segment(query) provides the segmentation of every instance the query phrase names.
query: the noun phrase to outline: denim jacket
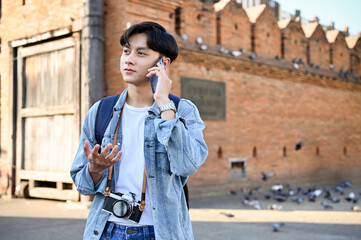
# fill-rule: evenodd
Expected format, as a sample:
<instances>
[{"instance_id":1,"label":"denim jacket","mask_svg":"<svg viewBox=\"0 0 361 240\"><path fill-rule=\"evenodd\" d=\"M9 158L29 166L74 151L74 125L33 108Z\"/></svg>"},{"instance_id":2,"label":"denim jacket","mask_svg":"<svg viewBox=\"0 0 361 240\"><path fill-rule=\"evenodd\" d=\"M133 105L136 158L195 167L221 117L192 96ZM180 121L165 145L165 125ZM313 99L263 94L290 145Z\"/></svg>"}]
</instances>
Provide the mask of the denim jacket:
<instances>
[{"instance_id":1,"label":"denim jacket","mask_svg":"<svg viewBox=\"0 0 361 240\"><path fill-rule=\"evenodd\" d=\"M195 105L188 100L180 99L175 119L169 121L161 119L159 109L155 101L149 111L145 121L144 136L144 146L145 164L147 176L147 185L149 189L151 200L151 208L156 240L189 240L194 239L192 228L183 190L183 186L187 180L188 176L196 172L204 162L208 154L208 149L201 133L205 126ZM78 191L84 195L96 195L91 206L85 229L83 239L100 239L102 233L108 218L109 214L101 210L105 199L104 195L109 169L105 170L101 179L95 186L90 175L88 168L89 162L84 153L83 147L85 140L89 141L92 149L96 144L95 135L95 120L99 101L91 107L86 116L82 129L79 145L70 173ZM117 122L122 108L127 96L127 89L121 95L114 108L112 118L105 132L101 146L102 150L109 143L113 143ZM111 186L113 192L118 178L120 162L114 165L113 176ZM120 123L117 141L118 146L122 146L122 132Z\"/></svg>"}]
</instances>

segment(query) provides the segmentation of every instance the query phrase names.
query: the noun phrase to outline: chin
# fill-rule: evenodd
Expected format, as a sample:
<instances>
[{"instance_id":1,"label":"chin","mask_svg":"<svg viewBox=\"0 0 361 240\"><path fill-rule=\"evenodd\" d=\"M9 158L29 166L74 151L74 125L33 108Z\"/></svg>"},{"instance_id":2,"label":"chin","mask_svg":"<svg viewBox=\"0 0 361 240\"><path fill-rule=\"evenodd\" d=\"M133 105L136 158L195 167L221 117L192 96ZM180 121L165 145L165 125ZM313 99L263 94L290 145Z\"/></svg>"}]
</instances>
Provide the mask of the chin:
<instances>
[{"instance_id":1,"label":"chin","mask_svg":"<svg viewBox=\"0 0 361 240\"><path fill-rule=\"evenodd\" d=\"M131 84L138 87L139 86L141 86L147 84L147 82L150 80L143 81L145 80L141 80L127 79L125 77L124 81L125 83L130 84Z\"/></svg>"}]
</instances>

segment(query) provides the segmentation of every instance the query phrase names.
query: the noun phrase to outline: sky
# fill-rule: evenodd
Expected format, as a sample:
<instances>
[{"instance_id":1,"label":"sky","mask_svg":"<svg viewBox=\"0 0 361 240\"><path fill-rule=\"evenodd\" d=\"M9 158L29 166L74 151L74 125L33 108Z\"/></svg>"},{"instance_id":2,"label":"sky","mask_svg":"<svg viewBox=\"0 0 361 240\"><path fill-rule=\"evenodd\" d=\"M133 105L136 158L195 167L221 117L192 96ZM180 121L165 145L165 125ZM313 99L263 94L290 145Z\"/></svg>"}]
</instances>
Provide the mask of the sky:
<instances>
[{"instance_id":1,"label":"sky","mask_svg":"<svg viewBox=\"0 0 361 240\"><path fill-rule=\"evenodd\" d=\"M287 12L294 13L296 9L300 9L302 18L311 19L316 16L320 19L320 23L324 25L329 25L329 22L333 21L336 29L340 30L344 30L345 27L348 26L350 35L355 36L359 32L361 32L361 1L359 0L295 0L275 0L280 3L282 10Z\"/></svg>"}]
</instances>

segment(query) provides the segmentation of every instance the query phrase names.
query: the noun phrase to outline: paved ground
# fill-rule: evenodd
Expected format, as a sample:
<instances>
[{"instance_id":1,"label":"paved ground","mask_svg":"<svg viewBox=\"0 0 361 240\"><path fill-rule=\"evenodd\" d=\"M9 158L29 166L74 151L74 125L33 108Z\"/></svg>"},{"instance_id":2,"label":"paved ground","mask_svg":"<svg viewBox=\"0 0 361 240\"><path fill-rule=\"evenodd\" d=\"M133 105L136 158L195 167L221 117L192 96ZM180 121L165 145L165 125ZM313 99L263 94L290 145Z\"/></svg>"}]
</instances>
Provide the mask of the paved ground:
<instances>
[{"instance_id":1,"label":"paved ground","mask_svg":"<svg viewBox=\"0 0 361 240\"><path fill-rule=\"evenodd\" d=\"M289 201L282 203L277 203L273 200L265 200L262 193L254 194L259 200L261 210L257 210L250 206L242 203L245 194L238 194L234 196L229 194L214 196L192 198L190 212L196 240L223 239L230 240L243 239L247 240L274 239L287 240L291 239L344 240L352 240L361 239L361 212L354 212L349 209L355 205L344 200L344 194L340 203L333 204L333 210L324 210L320 203L325 200L320 197L314 202L306 202L299 204ZM77 203L36 199L0 199L0 239L5 240L22 239L35 240L50 239L54 240L61 239L81 239L88 211L87 206ZM279 232L272 232L273 223L285 223ZM282 206L282 210L268 210L268 206L276 203ZM226 214L232 214L234 217L227 217ZM358 195L361 189L355 191Z\"/></svg>"}]
</instances>

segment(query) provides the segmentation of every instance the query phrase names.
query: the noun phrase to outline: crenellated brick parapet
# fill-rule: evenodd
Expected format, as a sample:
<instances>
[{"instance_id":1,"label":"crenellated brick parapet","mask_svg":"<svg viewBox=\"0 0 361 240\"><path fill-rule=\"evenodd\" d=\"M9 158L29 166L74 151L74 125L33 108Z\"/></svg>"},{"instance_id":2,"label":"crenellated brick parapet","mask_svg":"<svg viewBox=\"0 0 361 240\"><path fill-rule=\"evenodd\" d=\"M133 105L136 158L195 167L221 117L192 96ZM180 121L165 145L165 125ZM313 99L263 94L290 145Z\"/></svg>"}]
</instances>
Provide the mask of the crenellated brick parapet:
<instances>
[{"instance_id":1,"label":"crenellated brick parapet","mask_svg":"<svg viewBox=\"0 0 361 240\"><path fill-rule=\"evenodd\" d=\"M217 43L223 46L227 49L234 50L238 50L246 52L251 52L251 24L247 15L245 11L239 3L232 1L225 6L222 10L217 12Z\"/></svg>"},{"instance_id":2,"label":"crenellated brick parapet","mask_svg":"<svg viewBox=\"0 0 361 240\"><path fill-rule=\"evenodd\" d=\"M306 63L307 57L307 47L308 41L303 32L302 27L300 23L291 19L283 19L278 21L278 25L281 30L281 54L282 58L295 63L302 64Z\"/></svg>"},{"instance_id":3,"label":"crenellated brick parapet","mask_svg":"<svg viewBox=\"0 0 361 240\"><path fill-rule=\"evenodd\" d=\"M313 22L302 25L298 19L283 19L278 22L273 10L265 4L245 9L234 0L232 0L217 12L208 1L193 1L183 1L181 9L176 13L176 31L183 39L182 46L191 46L197 43L201 49L207 52L217 48L223 53L240 52L232 55L237 58L242 54L251 58L260 57L272 59L284 59L292 63L297 67L306 64L315 69L323 69L340 78L351 80L360 81L361 59L359 36L353 37L346 37L344 32L334 29L324 30L323 26L319 23L316 17Z\"/></svg>"}]
</instances>

